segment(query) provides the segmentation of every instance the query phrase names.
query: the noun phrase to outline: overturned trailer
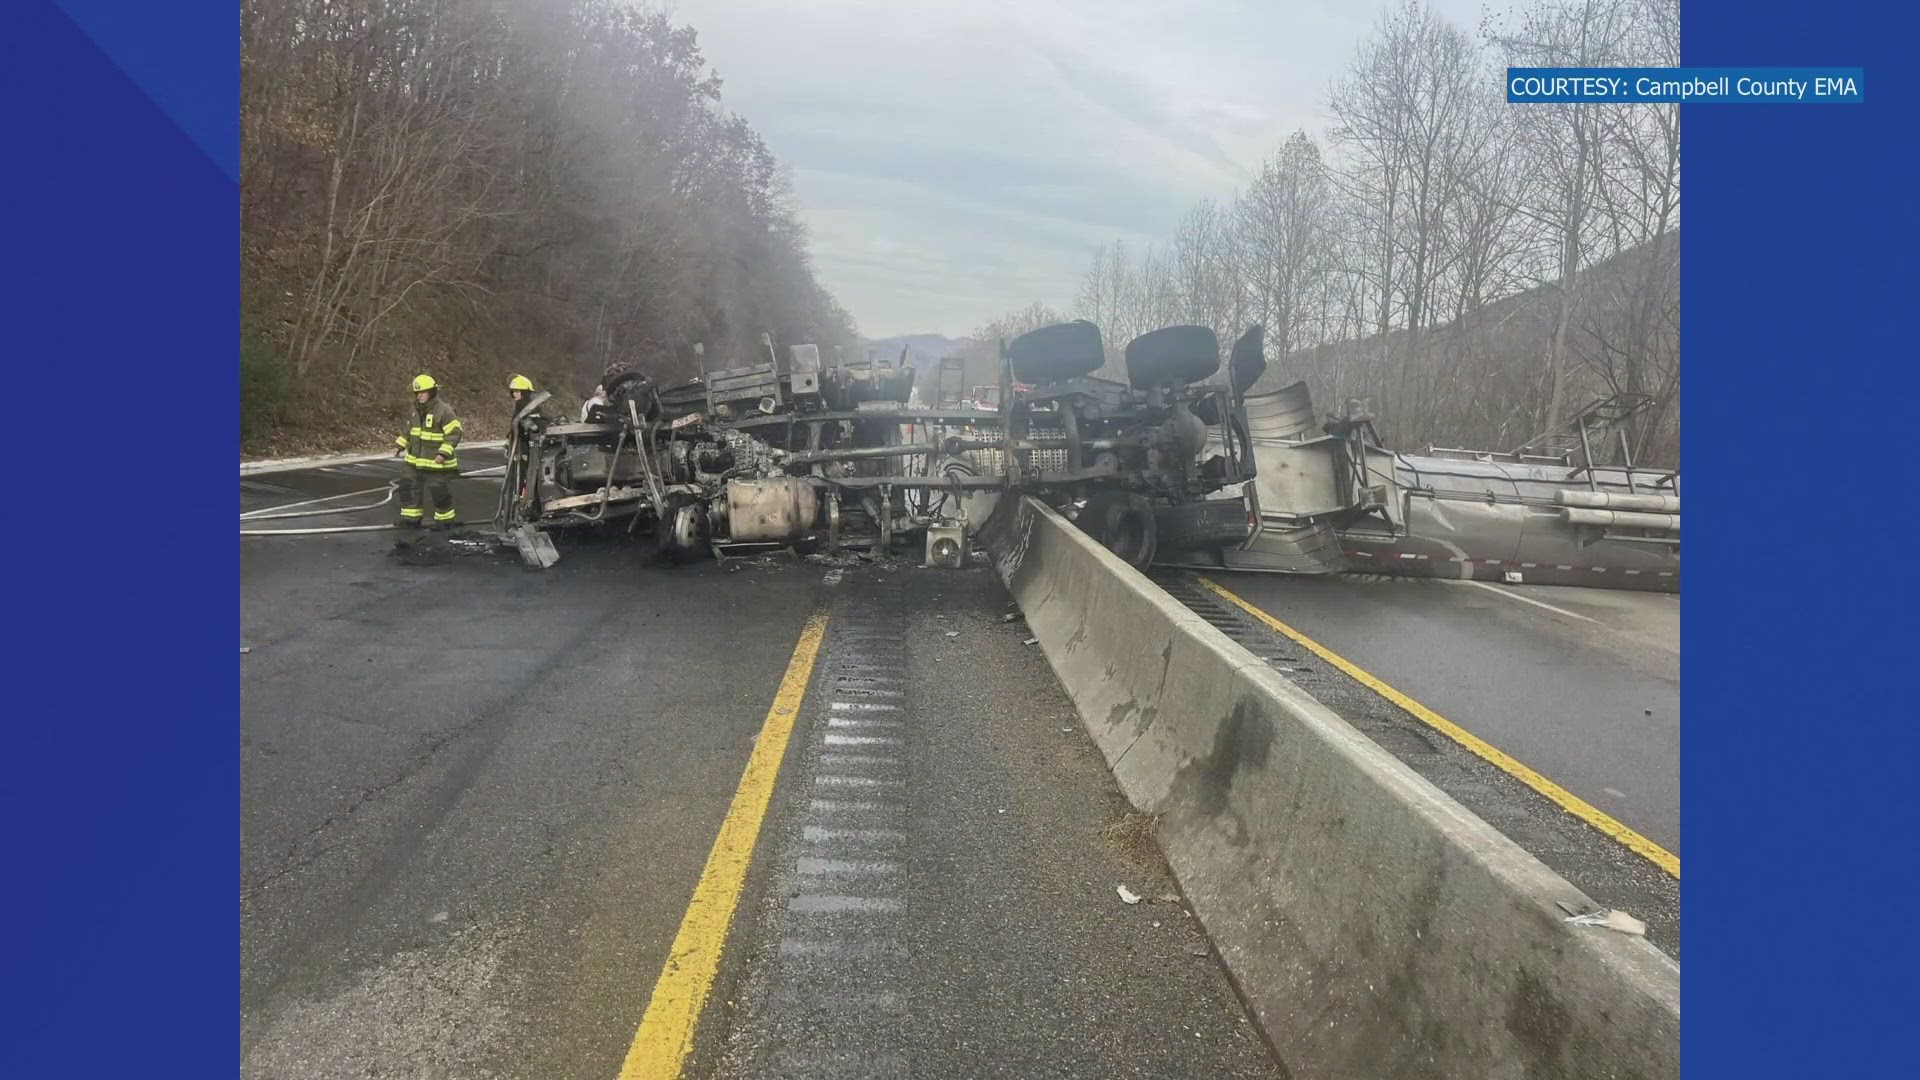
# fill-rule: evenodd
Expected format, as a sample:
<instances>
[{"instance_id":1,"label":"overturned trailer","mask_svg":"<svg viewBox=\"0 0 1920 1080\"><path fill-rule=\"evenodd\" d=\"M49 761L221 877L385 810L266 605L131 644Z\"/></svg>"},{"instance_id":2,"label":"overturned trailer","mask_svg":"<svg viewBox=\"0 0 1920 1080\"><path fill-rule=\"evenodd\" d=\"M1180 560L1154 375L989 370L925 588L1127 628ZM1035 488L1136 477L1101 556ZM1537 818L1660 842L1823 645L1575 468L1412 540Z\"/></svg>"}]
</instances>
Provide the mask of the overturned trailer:
<instances>
[{"instance_id":1,"label":"overturned trailer","mask_svg":"<svg viewBox=\"0 0 1920 1080\"><path fill-rule=\"evenodd\" d=\"M652 534L676 561L780 548L891 552L901 540L919 540L929 564L958 565L999 497L1011 491L1036 496L1066 513L1127 561L1144 568L1164 552L1213 551L1246 538L1252 524L1244 502L1209 497L1240 487L1252 475L1243 394L1265 367L1258 327L1236 343L1224 381L1218 339L1205 327L1171 326L1135 338L1125 349L1126 382L1096 377L1106 357L1098 327L1079 321L1045 327L1002 345L997 410L912 408L912 367L826 363L815 346L799 345L755 363L714 370L681 385L659 387L641 371L617 366L603 380L609 399L579 423L550 423L532 405L515 418L496 523L537 566L559 558L548 534L581 529Z\"/></svg>"},{"instance_id":2,"label":"overturned trailer","mask_svg":"<svg viewBox=\"0 0 1920 1080\"><path fill-rule=\"evenodd\" d=\"M1342 416L1319 419L1304 383L1245 397L1253 475L1243 492L1219 496L1243 499L1256 523L1248 538L1189 565L1302 574L1349 572L1660 591L1679 590L1679 472L1634 464L1623 425L1647 405L1646 400L1622 394L1592 402L1560 430L1506 452L1427 448L1411 455L1384 448L1361 402L1349 402ZM1618 436L1616 464L1598 463L1600 447Z\"/></svg>"}]
</instances>

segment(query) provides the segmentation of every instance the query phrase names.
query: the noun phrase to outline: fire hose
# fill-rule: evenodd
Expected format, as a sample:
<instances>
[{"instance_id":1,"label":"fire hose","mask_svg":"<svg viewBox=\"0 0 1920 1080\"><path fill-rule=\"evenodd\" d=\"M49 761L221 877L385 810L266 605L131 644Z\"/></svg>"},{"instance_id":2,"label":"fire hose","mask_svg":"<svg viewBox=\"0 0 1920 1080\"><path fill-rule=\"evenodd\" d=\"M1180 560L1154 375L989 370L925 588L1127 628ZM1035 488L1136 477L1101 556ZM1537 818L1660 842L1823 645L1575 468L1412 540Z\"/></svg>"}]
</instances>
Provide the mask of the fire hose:
<instances>
[{"instance_id":1,"label":"fire hose","mask_svg":"<svg viewBox=\"0 0 1920 1080\"><path fill-rule=\"evenodd\" d=\"M240 520L243 525L251 522L358 513L378 509L391 502L399 486L399 480L394 480L383 486L300 501L241 513ZM274 536L307 535L390 530L401 527L394 524L366 525L279 529L240 529L241 536ZM294 509L382 492L384 496L377 502L354 506L304 510ZM467 478L477 478L505 472L506 466L498 466L462 475Z\"/></svg>"}]
</instances>

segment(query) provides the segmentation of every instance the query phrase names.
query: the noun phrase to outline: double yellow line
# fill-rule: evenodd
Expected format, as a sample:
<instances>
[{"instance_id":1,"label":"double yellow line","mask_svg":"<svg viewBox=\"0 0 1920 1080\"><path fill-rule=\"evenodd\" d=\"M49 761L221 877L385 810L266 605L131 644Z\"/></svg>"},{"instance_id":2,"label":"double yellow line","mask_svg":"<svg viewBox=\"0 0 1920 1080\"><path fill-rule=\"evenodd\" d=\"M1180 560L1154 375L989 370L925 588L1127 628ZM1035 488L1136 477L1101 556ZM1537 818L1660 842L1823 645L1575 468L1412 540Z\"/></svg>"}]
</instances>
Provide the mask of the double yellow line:
<instances>
[{"instance_id":1,"label":"double yellow line","mask_svg":"<svg viewBox=\"0 0 1920 1080\"><path fill-rule=\"evenodd\" d=\"M1202 586L1276 631L1304 647L1345 674L1476 755L1515 778L1587 824L1650 861L1676 879L1680 876L1679 858L1531 768L1416 701L1205 576L1195 574Z\"/></svg>"},{"instance_id":2,"label":"double yellow line","mask_svg":"<svg viewBox=\"0 0 1920 1080\"><path fill-rule=\"evenodd\" d=\"M805 625L708 858L619 1075L620 1080L671 1080L678 1077L692 1047L698 1021L713 984L731 923L777 778L827 628L827 615L816 612Z\"/></svg>"}]
</instances>

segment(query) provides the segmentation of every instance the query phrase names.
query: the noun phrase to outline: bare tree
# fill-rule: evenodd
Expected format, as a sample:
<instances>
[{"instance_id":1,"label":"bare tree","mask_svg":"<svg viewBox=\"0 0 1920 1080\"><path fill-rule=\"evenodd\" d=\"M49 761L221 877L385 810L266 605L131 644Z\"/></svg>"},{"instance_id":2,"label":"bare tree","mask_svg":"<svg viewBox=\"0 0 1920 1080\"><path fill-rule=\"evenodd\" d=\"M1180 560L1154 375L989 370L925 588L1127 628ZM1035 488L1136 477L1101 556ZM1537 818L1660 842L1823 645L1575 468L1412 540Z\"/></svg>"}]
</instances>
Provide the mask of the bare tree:
<instances>
[{"instance_id":1,"label":"bare tree","mask_svg":"<svg viewBox=\"0 0 1920 1080\"><path fill-rule=\"evenodd\" d=\"M1092 322L1101 329L1106 352L1106 362L1100 373L1103 377L1123 378L1123 347L1136 333L1136 294L1135 270L1124 241L1116 239L1112 244L1099 250L1082 282L1074 312L1075 316Z\"/></svg>"},{"instance_id":2,"label":"bare tree","mask_svg":"<svg viewBox=\"0 0 1920 1080\"><path fill-rule=\"evenodd\" d=\"M1472 155L1475 107L1483 91L1483 69L1471 38L1420 0L1407 0L1385 15L1372 36L1358 48L1347 78L1335 85L1330 102L1336 123L1331 137L1351 157L1340 182L1367 228L1365 237L1374 254L1378 311L1375 327L1380 348L1387 349L1396 305L1402 328L1397 398L1418 392L1415 369L1421 343L1438 310L1434 292L1448 259L1449 224L1467 176L1461 164ZM1404 400L1399 407L1418 408L1418 401Z\"/></svg>"},{"instance_id":3,"label":"bare tree","mask_svg":"<svg viewBox=\"0 0 1920 1080\"><path fill-rule=\"evenodd\" d=\"M1178 295L1178 317L1182 322L1212 327L1223 340L1229 340L1246 321L1247 301L1231 227L1232 219L1212 199L1201 201L1184 217L1175 240L1172 256L1175 285Z\"/></svg>"},{"instance_id":4,"label":"bare tree","mask_svg":"<svg viewBox=\"0 0 1920 1080\"><path fill-rule=\"evenodd\" d=\"M1559 295L1547 356L1547 400L1540 427L1548 432L1561 427L1567 415L1568 333L1579 315L1581 269L1602 252L1596 252L1595 208L1606 169L1606 106L1583 104L1528 104L1516 112L1517 138L1529 183L1518 200L1519 210L1541 228L1553 255L1551 285ZM1540 0L1533 7L1487 32L1509 66L1594 67L1627 62L1633 0Z\"/></svg>"},{"instance_id":5,"label":"bare tree","mask_svg":"<svg viewBox=\"0 0 1920 1080\"><path fill-rule=\"evenodd\" d=\"M1643 456L1651 450L1672 461L1678 458L1677 404L1679 387L1678 290L1680 183L1679 107L1670 103L1611 107L1602 114L1606 169L1597 198L1614 250L1640 250L1648 253L1607 308L1625 311L1627 317L1609 334L1590 334L1594 348L1583 358L1611 391L1652 397L1652 407L1634 420L1631 436L1635 455ZM1679 16L1677 0L1637 0L1630 10L1629 52L1638 62L1656 66L1679 65Z\"/></svg>"},{"instance_id":6,"label":"bare tree","mask_svg":"<svg viewBox=\"0 0 1920 1080\"><path fill-rule=\"evenodd\" d=\"M1530 7L1488 25L1484 46L1417 1L1394 8L1358 48L1348 76L1332 88L1334 127L1324 160L1305 134L1291 138L1229 204L1202 201L1184 218L1172 244L1169 271L1154 251L1134 262L1118 243L1101 249L1085 279L1079 313L1097 321L1116 350L1133 334L1174 319L1210 325L1225 339L1256 319L1268 326L1270 386L1305 377L1325 400L1372 397L1384 436L1400 443L1510 449L1565 421L1577 398L1613 393L1643 394L1653 400L1629 433L1634 455L1678 462L1679 111L1672 106L1508 106L1494 72L1503 64L1627 63L1668 67L1678 62L1677 0L1529 0ZM1160 304L1168 275L1177 303Z\"/></svg>"},{"instance_id":7,"label":"bare tree","mask_svg":"<svg viewBox=\"0 0 1920 1080\"><path fill-rule=\"evenodd\" d=\"M693 343L718 359L756 355L762 332L784 341L852 344L853 322L819 285L778 164L752 129L721 107L719 82L705 67L693 32L662 14L609 0L243 0L241 7L242 243L243 333L284 377L247 383L278 386L300 408L273 410L295 426L345 431L370 402L387 403L395 374L428 365L453 386L524 370L565 391L586 387L610 359L639 361L668 377L690 373Z\"/></svg>"},{"instance_id":8,"label":"bare tree","mask_svg":"<svg viewBox=\"0 0 1920 1080\"><path fill-rule=\"evenodd\" d=\"M1175 262L1171 253L1149 245L1130 277L1131 288L1125 300L1126 322L1134 336L1181 322L1180 301ZM1125 340L1115 343L1124 346Z\"/></svg>"},{"instance_id":9,"label":"bare tree","mask_svg":"<svg viewBox=\"0 0 1920 1080\"><path fill-rule=\"evenodd\" d=\"M1256 318L1264 324L1267 340L1282 356L1321 339L1326 321L1325 279L1329 271L1328 224L1331 196L1319 149L1304 132L1295 132L1276 155L1264 165L1235 209L1234 236L1238 259Z\"/></svg>"}]
</instances>

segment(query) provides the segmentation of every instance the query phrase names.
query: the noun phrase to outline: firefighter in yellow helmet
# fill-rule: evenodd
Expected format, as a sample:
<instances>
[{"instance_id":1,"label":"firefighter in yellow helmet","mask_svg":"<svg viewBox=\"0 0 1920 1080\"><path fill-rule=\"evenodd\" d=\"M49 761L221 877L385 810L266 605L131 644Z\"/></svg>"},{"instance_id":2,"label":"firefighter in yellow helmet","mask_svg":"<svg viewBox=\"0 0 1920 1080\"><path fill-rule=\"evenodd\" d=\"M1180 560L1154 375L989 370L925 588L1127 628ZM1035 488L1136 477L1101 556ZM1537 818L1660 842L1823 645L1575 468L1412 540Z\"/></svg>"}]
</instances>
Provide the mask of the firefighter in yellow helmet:
<instances>
[{"instance_id":1,"label":"firefighter in yellow helmet","mask_svg":"<svg viewBox=\"0 0 1920 1080\"><path fill-rule=\"evenodd\" d=\"M531 379L523 375L513 375L507 385L512 404L511 409L514 417L519 417L521 411L527 408L535 394L535 387ZM537 408L527 415L531 416L538 414L541 410Z\"/></svg>"},{"instance_id":2,"label":"firefighter in yellow helmet","mask_svg":"<svg viewBox=\"0 0 1920 1080\"><path fill-rule=\"evenodd\" d=\"M415 401L412 425L407 435L397 437L396 444L406 463L399 490L402 504L400 512L402 525L415 526L423 524L425 513L424 503L429 497L433 505L432 525L436 528L451 527L457 520L449 481L458 474L457 446L461 438L462 424L451 404L439 395L438 383L429 375L421 374L412 381L412 388Z\"/></svg>"}]
</instances>

